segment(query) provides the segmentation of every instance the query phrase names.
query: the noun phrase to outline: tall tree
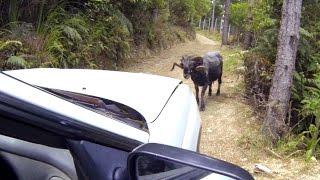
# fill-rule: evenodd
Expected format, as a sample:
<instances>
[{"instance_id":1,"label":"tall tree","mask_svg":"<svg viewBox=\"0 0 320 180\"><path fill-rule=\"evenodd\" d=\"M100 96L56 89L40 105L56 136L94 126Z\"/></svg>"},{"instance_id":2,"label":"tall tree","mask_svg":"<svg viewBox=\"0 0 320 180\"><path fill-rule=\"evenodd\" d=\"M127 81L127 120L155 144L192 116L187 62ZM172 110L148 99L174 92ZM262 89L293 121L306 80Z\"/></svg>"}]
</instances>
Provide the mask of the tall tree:
<instances>
[{"instance_id":1,"label":"tall tree","mask_svg":"<svg viewBox=\"0 0 320 180\"><path fill-rule=\"evenodd\" d=\"M244 49L249 49L252 43L253 37L253 33L250 27L249 26L252 22L252 9L254 4L254 0L248 0L249 7L248 9L247 20L247 24L245 33L244 38Z\"/></svg>"},{"instance_id":2,"label":"tall tree","mask_svg":"<svg viewBox=\"0 0 320 180\"><path fill-rule=\"evenodd\" d=\"M222 34L222 45L227 45L228 43L228 34L229 20L230 10L230 6L231 0L225 0L224 7L223 25Z\"/></svg>"},{"instance_id":3,"label":"tall tree","mask_svg":"<svg viewBox=\"0 0 320 180\"><path fill-rule=\"evenodd\" d=\"M18 20L18 16L19 2L16 0L11 0L9 6L9 21L12 22L16 22Z\"/></svg>"},{"instance_id":4,"label":"tall tree","mask_svg":"<svg viewBox=\"0 0 320 180\"><path fill-rule=\"evenodd\" d=\"M44 9L46 1L45 0L41 0L41 2L39 8L39 13L38 17L37 30L38 34L40 31L40 29L42 25L43 17Z\"/></svg>"},{"instance_id":5,"label":"tall tree","mask_svg":"<svg viewBox=\"0 0 320 180\"><path fill-rule=\"evenodd\" d=\"M215 2L216 4L215 0L213 0L212 3L212 10L211 23L210 30L213 31L214 30L215 22L215 15L214 17L215 11Z\"/></svg>"},{"instance_id":6,"label":"tall tree","mask_svg":"<svg viewBox=\"0 0 320 180\"><path fill-rule=\"evenodd\" d=\"M277 55L273 77L272 84L270 91L266 117L263 124L263 132L275 142L277 140L285 133L287 132L287 128L286 119L288 112L291 93L291 89L293 78L293 71L294 73L296 54L300 36L299 37L300 20L301 14L302 0L284 0L282 9L282 13L281 24L278 39Z\"/></svg>"}]
</instances>

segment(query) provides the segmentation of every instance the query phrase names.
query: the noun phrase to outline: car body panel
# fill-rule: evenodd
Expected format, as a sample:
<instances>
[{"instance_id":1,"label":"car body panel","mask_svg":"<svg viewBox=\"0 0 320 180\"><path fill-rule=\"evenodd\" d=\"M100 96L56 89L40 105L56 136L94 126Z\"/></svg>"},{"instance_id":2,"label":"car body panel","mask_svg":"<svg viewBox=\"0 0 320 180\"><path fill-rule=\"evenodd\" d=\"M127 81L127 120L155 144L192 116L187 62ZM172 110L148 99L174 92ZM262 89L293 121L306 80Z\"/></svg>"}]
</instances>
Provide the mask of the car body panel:
<instances>
[{"instance_id":1,"label":"car body panel","mask_svg":"<svg viewBox=\"0 0 320 180\"><path fill-rule=\"evenodd\" d=\"M186 84L180 84L180 80L164 77L139 73L118 72L102 70L57 69L41 69L36 69L5 71L5 73L18 79L39 87L56 89L78 93L104 98L110 100L124 104L136 110L145 118L149 131L149 135L145 132L137 133L133 131L129 131L125 128L120 128L119 125L111 125L106 130L123 135L144 143L148 142L161 143L194 151L198 150L197 149L200 132L201 121L197 103L191 90ZM93 123L98 126L106 127L106 122L102 123L104 118L109 119L89 110L79 112L81 107L72 110L68 110L68 106L63 105L61 100L60 105L50 101L51 107L41 104L45 108L52 108L58 113L63 113L81 121ZM30 96L34 103L39 103L39 95L32 94L30 89L29 100ZM94 119L98 122L93 122L92 119L97 116L100 117ZM45 98L40 98L46 102ZM109 82L104 84L100 82ZM13 92L15 94L20 92ZM65 108L58 108L63 106Z\"/></svg>"},{"instance_id":2,"label":"car body panel","mask_svg":"<svg viewBox=\"0 0 320 180\"><path fill-rule=\"evenodd\" d=\"M133 73L99 70L75 69L36 68L38 69L13 70L3 72L9 75L28 83L37 86L62 90L99 97L124 104L136 110L143 115L147 122L151 122L155 120L171 95L181 81L176 79L161 76L138 73Z\"/></svg>"},{"instance_id":3,"label":"car body panel","mask_svg":"<svg viewBox=\"0 0 320 180\"><path fill-rule=\"evenodd\" d=\"M68 179L126 179L138 177L132 172L136 172L137 158L153 157L157 160L143 165L149 165L145 169L162 167L167 168L161 161L169 163L168 168L174 168L171 162L192 167L189 171L173 170L179 174L171 174L177 177L195 177L213 172L223 176L207 176L213 178L229 177L237 179L253 179L249 173L243 169L232 164L195 153L198 145L198 139L201 127L201 121L196 100L191 90L187 85L178 83L174 86L171 80L172 92L166 91L161 98L167 98L162 106L148 107L149 108L157 108L158 114L153 121L146 122L149 128L149 133L125 123L119 120L102 115L89 108L68 101L42 88L37 87L30 80L28 83L0 72L0 82L5 85L0 86L0 116L1 122L0 141L0 162L5 165L7 177L25 177L33 179L43 179L43 177L52 177ZM48 87L60 90L74 91L57 87ZM86 86L84 90L91 89L91 86ZM60 84L66 83L62 77ZM131 144L131 146L124 146L123 144ZM96 83L94 88L99 88ZM138 95L144 95L143 91ZM131 76L126 73L122 75ZM152 105L150 100L148 105ZM190 150L186 151L178 148ZM199 174L189 174L194 172ZM143 98L140 102L144 102Z\"/></svg>"},{"instance_id":4,"label":"car body panel","mask_svg":"<svg viewBox=\"0 0 320 180\"><path fill-rule=\"evenodd\" d=\"M144 143L148 142L149 136L147 132L139 130L124 123L104 116L72 103L57 97L42 90L31 86L25 83L0 73L0 82L6 86L0 86L0 92L13 97L17 99L22 100L29 103L39 107L72 119L86 124L102 130L120 135L129 139L134 139ZM61 125L66 122L60 121Z\"/></svg>"},{"instance_id":5,"label":"car body panel","mask_svg":"<svg viewBox=\"0 0 320 180\"><path fill-rule=\"evenodd\" d=\"M150 137L149 142L158 142L164 144L169 144L172 146L178 147L195 151L197 150L198 140L200 129L201 124L199 111L198 110L197 103L191 90L187 85L182 84L177 88L160 115L155 122L148 124L149 129L150 133ZM184 136L178 136L182 134Z\"/></svg>"}]
</instances>

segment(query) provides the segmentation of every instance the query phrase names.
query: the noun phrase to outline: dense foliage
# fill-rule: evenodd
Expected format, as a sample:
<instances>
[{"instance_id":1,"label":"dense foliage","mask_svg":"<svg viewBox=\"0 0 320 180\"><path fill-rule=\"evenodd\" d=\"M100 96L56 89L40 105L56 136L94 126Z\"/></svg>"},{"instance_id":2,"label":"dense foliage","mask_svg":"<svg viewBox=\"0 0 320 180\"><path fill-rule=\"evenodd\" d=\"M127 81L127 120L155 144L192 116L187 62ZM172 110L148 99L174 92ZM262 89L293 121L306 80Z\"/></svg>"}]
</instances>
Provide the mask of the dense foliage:
<instances>
[{"instance_id":1,"label":"dense foliage","mask_svg":"<svg viewBox=\"0 0 320 180\"><path fill-rule=\"evenodd\" d=\"M139 52L148 49L155 50L169 47L174 43L194 38L195 33L192 27L193 19L207 13L210 1L206 0L197 1L195 0L116 0L85 0L77 1L73 0L65 1L57 0L25 1L12 0L8 1L0 1L0 69L41 67L78 68L115 68L120 61L136 55Z\"/></svg>"},{"instance_id":2,"label":"dense foliage","mask_svg":"<svg viewBox=\"0 0 320 180\"><path fill-rule=\"evenodd\" d=\"M278 143L285 149L290 149L289 154L294 153L302 149L305 150L307 161L313 156L320 156L319 134L320 126L319 114L320 104L320 23L320 4L319 0L304 0L302 10L300 34L300 40L296 62L295 72L291 95L290 108L286 123L291 127L291 133ZM268 100L273 74L277 52L278 34L280 28L282 1L274 0L233 0L230 8L231 12L230 16L231 36L228 41L236 45L243 45L248 51L244 54L245 78L246 95L252 103L257 113L261 115L262 120L264 116L268 105ZM220 32L220 23L223 13L223 0L215 0L215 10L214 18L217 19L216 30ZM212 9L203 17L198 25L202 29L208 29L208 22L212 16Z\"/></svg>"},{"instance_id":3,"label":"dense foliage","mask_svg":"<svg viewBox=\"0 0 320 180\"><path fill-rule=\"evenodd\" d=\"M297 134L298 137L293 149L302 148L306 149L307 160L314 156L317 149L319 141L319 129L320 125L319 121L320 87L319 81L320 73L320 30L320 3L316 0L304 0L303 4L300 34L300 40L296 64L296 73L295 73L290 107L291 107L287 122L292 129L292 133ZM245 76L246 88L248 96L254 103L256 108L260 113L264 113L267 103L277 51L278 32L281 18L281 9L282 5L281 1L273 0L261 1L263 0L251 0L252 4L246 1L234 3L231 8L233 14L231 16L231 23L242 31L249 31L253 35L251 43L252 48L245 55L245 66L247 70ZM242 12L245 8L248 12L248 16L244 16ZM245 26L240 22L248 22Z\"/></svg>"},{"instance_id":4,"label":"dense foliage","mask_svg":"<svg viewBox=\"0 0 320 180\"><path fill-rule=\"evenodd\" d=\"M236 27L237 27L238 32L236 33L242 34L244 33L247 27L246 28L246 23L244 23L246 20L248 12L248 3L242 2L238 2L240 3L233 3L231 6L230 23L232 25Z\"/></svg>"}]
</instances>

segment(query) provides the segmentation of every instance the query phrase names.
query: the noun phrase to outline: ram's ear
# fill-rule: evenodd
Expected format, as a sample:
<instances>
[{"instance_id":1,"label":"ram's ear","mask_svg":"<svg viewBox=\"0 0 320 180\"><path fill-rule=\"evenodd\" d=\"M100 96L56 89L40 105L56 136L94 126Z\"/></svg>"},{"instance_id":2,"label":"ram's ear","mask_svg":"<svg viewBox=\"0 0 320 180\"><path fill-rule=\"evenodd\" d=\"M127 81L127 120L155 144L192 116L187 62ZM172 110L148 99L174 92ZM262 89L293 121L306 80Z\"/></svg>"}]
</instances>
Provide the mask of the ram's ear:
<instances>
[{"instance_id":1,"label":"ram's ear","mask_svg":"<svg viewBox=\"0 0 320 180\"><path fill-rule=\"evenodd\" d=\"M202 65L198 66L195 68L196 71L201 72L205 72L206 71L206 67Z\"/></svg>"}]
</instances>

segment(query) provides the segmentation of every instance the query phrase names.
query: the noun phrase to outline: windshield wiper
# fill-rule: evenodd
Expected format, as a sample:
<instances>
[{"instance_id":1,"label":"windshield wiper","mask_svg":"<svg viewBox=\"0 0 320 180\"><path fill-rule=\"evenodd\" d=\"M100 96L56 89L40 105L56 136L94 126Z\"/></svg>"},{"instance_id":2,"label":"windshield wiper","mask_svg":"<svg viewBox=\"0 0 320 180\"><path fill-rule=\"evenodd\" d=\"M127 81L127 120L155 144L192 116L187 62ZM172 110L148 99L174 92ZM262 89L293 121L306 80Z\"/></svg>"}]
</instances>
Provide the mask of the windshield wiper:
<instances>
[{"instance_id":1,"label":"windshield wiper","mask_svg":"<svg viewBox=\"0 0 320 180\"><path fill-rule=\"evenodd\" d=\"M147 125L145 120L144 119L139 113L128 107L119 103L114 102L109 100L103 100L100 98L81 94L62 90L46 88L43 88L59 96L68 101L81 106L87 108L105 116L110 117L113 119L119 120L139 129L146 131L148 131Z\"/></svg>"}]
</instances>

